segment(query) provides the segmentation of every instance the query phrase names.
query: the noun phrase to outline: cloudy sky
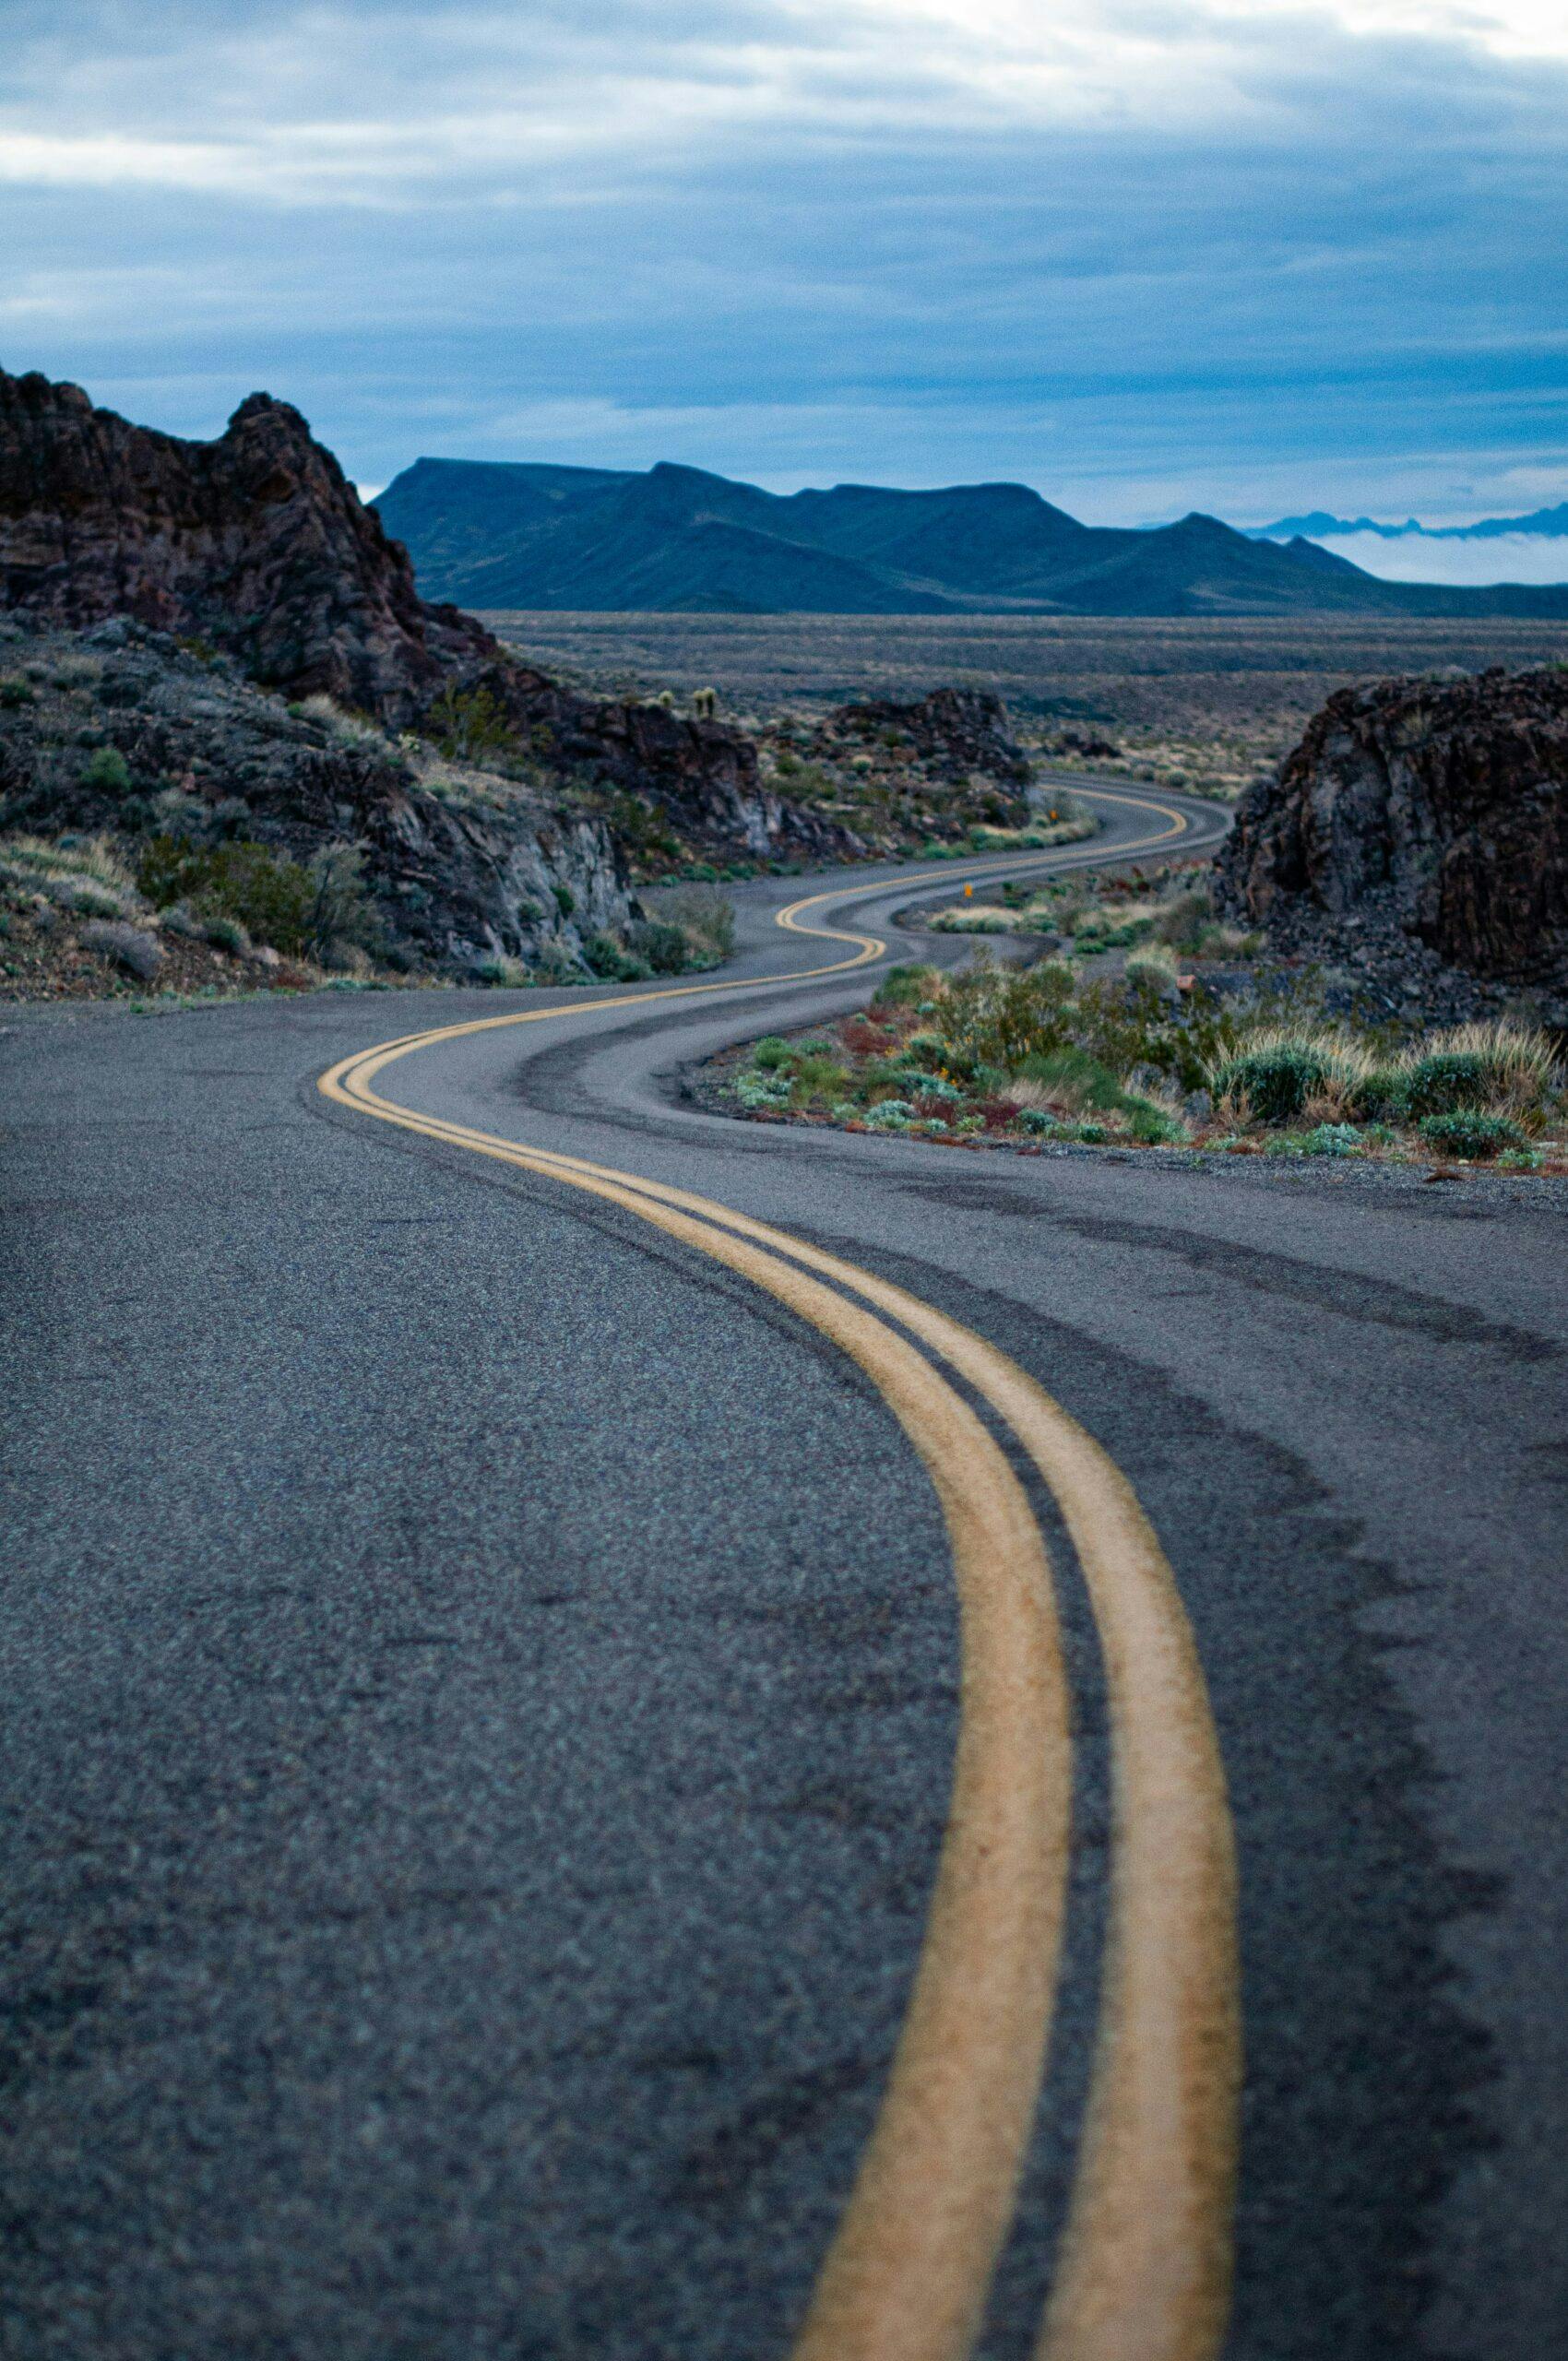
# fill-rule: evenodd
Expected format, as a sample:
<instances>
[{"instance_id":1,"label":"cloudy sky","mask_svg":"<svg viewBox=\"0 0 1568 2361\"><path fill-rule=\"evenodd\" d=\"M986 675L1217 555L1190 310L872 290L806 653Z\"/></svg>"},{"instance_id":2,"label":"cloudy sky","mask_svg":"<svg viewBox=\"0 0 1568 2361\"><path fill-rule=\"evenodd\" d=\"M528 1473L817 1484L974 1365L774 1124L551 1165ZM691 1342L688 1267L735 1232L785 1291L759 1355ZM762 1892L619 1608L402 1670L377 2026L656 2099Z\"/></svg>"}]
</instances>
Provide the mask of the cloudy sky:
<instances>
[{"instance_id":1,"label":"cloudy sky","mask_svg":"<svg viewBox=\"0 0 1568 2361\"><path fill-rule=\"evenodd\" d=\"M254 386L296 400L361 481L378 485L420 453L632 466L673 457L768 483L1023 479L1094 522L1143 522L1202 506L1245 523L1307 507L1451 521L1568 499L1568 0L6 0L0 81L0 363L77 378L101 401L182 433L210 434Z\"/></svg>"}]
</instances>

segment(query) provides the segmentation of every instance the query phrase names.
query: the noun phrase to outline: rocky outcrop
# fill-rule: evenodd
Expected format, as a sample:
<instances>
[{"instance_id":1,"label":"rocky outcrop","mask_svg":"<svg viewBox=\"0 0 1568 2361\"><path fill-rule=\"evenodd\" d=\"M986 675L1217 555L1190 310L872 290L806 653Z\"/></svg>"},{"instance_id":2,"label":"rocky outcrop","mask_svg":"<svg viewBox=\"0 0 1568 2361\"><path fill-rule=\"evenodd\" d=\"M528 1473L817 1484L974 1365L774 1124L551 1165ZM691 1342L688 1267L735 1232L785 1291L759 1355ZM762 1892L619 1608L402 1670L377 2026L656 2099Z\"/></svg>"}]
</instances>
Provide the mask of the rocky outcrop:
<instances>
[{"instance_id":1,"label":"rocky outcrop","mask_svg":"<svg viewBox=\"0 0 1568 2361\"><path fill-rule=\"evenodd\" d=\"M262 393L248 397L216 440L198 444L137 426L93 404L78 386L0 372L0 606L77 629L120 616L230 652L256 681L297 699L319 692L392 728L419 726L442 696L488 686L539 768L650 801L683 847L729 854L843 857L858 848L848 832L764 790L752 742L736 730L648 706L588 699L517 660L472 617L421 599L405 550L389 538L296 409Z\"/></svg>"},{"instance_id":2,"label":"rocky outcrop","mask_svg":"<svg viewBox=\"0 0 1568 2361\"><path fill-rule=\"evenodd\" d=\"M1249 789L1217 866L1221 899L1233 913L1265 928L1278 947L1350 950L1370 940L1404 940L1473 977L1517 985L1568 989L1568 669L1510 675L1499 669L1462 682L1399 679L1340 692L1327 702L1277 776Z\"/></svg>"},{"instance_id":3,"label":"rocky outcrop","mask_svg":"<svg viewBox=\"0 0 1568 2361\"><path fill-rule=\"evenodd\" d=\"M992 692L944 686L914 701L875 700L849 704L836 709L823 728L835 740L896 740L932 777L961 782L976 772L992 780L1021 786L1031 777L1028 758L1011 734L1005 706Z\"/></svg>"},{"instance_id":4,"label":"rocky outcrop","mask_svg":"<svg viewBox=\"0 0 1568 2361\"><path fill-rule=\"evenodd\" d=\"M466 641L461 629L429 612L416 592L410 565L294 409L260 393L244 400L217 441L197 444L135 425L92 404L81 388L33 375L0 375L0 604L78 628L122 614L164 631L203 637L235 653L257 680L301 695L318 690L388 721L407 721L439 688Z\"/></svg>"},{"instance_id":5,"label":"rocky outcrop","mask_svg":"<svg viewBox=\"0 0 1568 2361\"><path fill-rule=\"evenodd\" d=\"M290 708L249 682L230 659L200 657L123 618L81 634L12 620L0 643L0 831L109 833L133 843L160 836L205 846L243 838L303 861L330 847L353 847L390 947L413 966L461 970L491 955L574 962L591 934L622 931L639 915L618 847L601 818L540 797L503 778L448 763L325 710Z\"/></svg>"}]
</instances>

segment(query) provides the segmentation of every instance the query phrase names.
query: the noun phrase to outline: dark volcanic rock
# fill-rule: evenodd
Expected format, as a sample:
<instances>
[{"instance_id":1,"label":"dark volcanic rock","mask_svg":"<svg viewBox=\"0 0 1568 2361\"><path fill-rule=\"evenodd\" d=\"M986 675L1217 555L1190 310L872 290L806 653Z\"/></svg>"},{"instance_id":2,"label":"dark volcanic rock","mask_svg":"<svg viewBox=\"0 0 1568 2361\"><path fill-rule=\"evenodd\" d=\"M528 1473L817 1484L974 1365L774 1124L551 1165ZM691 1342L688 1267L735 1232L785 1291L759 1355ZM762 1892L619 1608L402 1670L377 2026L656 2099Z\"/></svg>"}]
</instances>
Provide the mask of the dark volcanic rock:
<instances>
[{"instance_id":1,"label":"dark volcanic rock","mask_svg":"<svg viewBox=\"0 0 1568 2361\"><path fill-rule=\"evenodd\" d=\"M0 828L52 836L65 830L110 833L129 844L160 834L202 846L244 838L301 861L335 846L355 848L389 943L421 965L461 968L488 955L574 960L590 934L622 929L638 914L616 844L600 818L569 810L509 780L445 763L417 741L408 747L323 707L290 708L246 679L229 659L205 659L121 617L85 633L59 632L30 619L0 626L0 672L23 696L0 700Z\"/></svg>"},{"instance_id":2,"label":"dark volcanic rock","mask_svg":"<svg viewBox=\"0 0 1568 2361\"><path fill-rule=\"evenodd\" d=\"M1010 734L1005 706L994 693L944 686L915 701L874 700L850 704L836 709L824 725L824 732L835 740L885 738L899 739L932 776L959 781L977 772L998 781L1022 786L1031 777L1028 758Z\"/></svg>"},{"instance_id":3,"label":"dark volcanic rock","mask_svg":"<svg viewBox=\"0 0 1568 2361\"><path fill-rule=\"evenodd\" d=\"M1568 986L1568 670L1509 675L1499 669L1462 682L1401 679L1340 692L1326 703L1277 777L1249 789L1217 865L1222 900L1283 947L1351 949L1360 941L1398 939L1477 979L1559 990Z\"/></svg>"},{"instance_id":4,"label":"dark volcanic rock","mask_svg":"<svg viewBox=\"0 0 1568 2361\"><path fill-rule=\"evenodd\" d=\"M466 635L423 607L405 552L389 540L297 410L263 394L250 396L214 443L193 443L137 426L92 405L78 386L0 373L0 604L78 627L123 614L165 631L203 635L235 652L257 679L301 694L319 690L389 721L406 720L439 689Z\"/></svg>"},{"instance_id":5,"label":"dark volcanic rock","mask_svg":"<svg viewBox=\"0 0 1568 2361\"><path fill-rule=\"evenodd\" d=\"M296 409L262 393L248 397L215 442L195 443L131 424L70 385L0 372L0 606L78 629L117 616L207 641L236 657L255 680L297 698L318 691L395 729L421 722L442 693L486 686L542 767L653 801L683 842L720 852L844 857L859 848L849 832L764 791L752 742L735 730L649 707L583 697L517 660L473 618L420 599L405 550L389 538Z\"/></svg>"}]
</instances>

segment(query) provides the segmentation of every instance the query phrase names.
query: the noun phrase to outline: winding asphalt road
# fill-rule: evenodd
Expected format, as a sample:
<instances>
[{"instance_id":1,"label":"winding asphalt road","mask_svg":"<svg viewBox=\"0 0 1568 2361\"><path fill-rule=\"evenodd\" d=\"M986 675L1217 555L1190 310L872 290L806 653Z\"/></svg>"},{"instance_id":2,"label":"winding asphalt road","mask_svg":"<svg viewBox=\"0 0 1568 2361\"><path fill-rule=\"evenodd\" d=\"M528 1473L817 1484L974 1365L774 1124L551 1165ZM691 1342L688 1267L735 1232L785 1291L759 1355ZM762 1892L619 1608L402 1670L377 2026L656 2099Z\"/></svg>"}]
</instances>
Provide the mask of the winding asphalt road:
<instances>
[{"instance_id":1,"label":"winding asphalt road","mask_svg":"<svg viewBox=\"0 0 1568 2361\"><path fill-rule=\"evenodd\" d=\"M700 987L267 999L141 1021L112 1008L24 1012L1 1026L6 1335L0 2352L19 2361L1027 2361L1536 2360L1567 2351L1568 2041L1562 1218L1527 1181L1455 1186L1079 1151L1030 1158L725 1121L683 1097L683 1072L725 1044L859 1005L912 889L909 869L742 888L739 956ZM1196 848L1215 815L1179 798L1119 792L1103 839L1036 868Z\"/></svg>"}]
</instances>

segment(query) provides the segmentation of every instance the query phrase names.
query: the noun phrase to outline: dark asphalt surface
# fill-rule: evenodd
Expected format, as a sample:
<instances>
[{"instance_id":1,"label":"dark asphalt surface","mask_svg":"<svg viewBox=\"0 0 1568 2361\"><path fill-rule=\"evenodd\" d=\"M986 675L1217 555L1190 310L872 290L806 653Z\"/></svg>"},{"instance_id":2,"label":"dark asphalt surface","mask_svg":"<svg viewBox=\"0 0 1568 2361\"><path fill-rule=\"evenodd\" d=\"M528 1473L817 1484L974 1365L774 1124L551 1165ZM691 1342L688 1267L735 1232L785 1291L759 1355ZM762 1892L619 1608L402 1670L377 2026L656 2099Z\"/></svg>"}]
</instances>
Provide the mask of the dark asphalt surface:
<instances>
[{"instance_id":1,"label":"dark asphalt surface","mask_svg":"<svg viewBox=\"0 0 1568 2361\"><path fill-rule=\"evenodd\" d=\"M479 992L275 999L142 1020L113 1009L9 1012L0 1026L5 1349L3 2022L0 2025L0 2352L19 2361L576 2361L782 2355L853 2173L906 2001L944 1806L955 1721L955 1619L941 1520L910 1449L874 1391L813 1331L628 1215L329 1107L315 1080L339 1056L402 1032L548 1000ZM1092 1430L1134 1483L1180 1576L1213 1691L1241 1840L1247 2081L1234 2357L1533 2361L1567 2351L1568 2055L1563 1216L1528 1183L1379 1190L1324 1170L1186 1169L1086 1153L1028 1159L723 1121L682 1100L681 1071L727 1042L861 1003L864 977L585 1013L612 993L555 995L564 1015L404 1060L382 1086L408 1106L695 1188L884 1271L992 1336ZM1047 2100L982 2349L994 2361L1028 2355L1068 2183L1095 2014L1106 1811L1097 1667L1067 1548L1041 1503L1062 1569L1081 1716L1074 1922ZM832 955L771 924L798 880L742 888L742 982ZM910 892L897 875L845 916L877 926Z\"/></svg>"}]
</instances>

